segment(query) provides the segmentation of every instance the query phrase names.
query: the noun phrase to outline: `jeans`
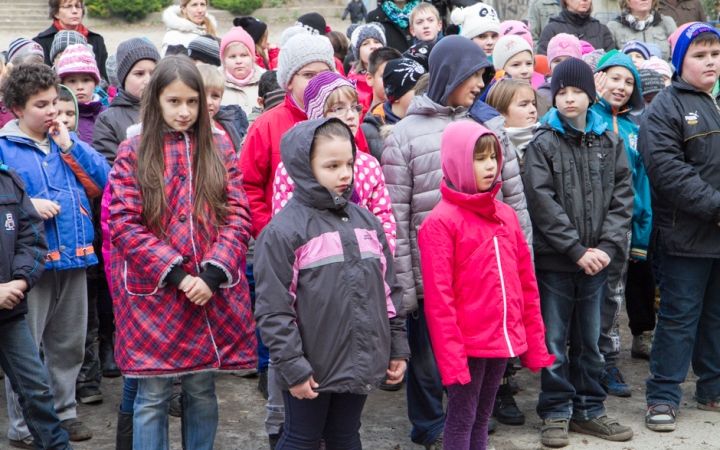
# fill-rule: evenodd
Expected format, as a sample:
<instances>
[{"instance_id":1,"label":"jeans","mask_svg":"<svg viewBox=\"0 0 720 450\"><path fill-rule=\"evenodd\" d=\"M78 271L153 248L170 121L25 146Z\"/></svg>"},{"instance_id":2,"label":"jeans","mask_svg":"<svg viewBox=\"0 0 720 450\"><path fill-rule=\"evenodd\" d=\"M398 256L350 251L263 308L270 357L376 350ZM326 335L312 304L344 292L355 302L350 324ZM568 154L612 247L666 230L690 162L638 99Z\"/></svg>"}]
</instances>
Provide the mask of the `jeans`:
<instances>
[{"instance_id":1,"label":"jeans","mask_svg":"<svg viewBox=\"0 0 720 450\"><path fill-rule=\"evenodd\" d=\"M257 347L258 359L258 372L262 373L268 370L269 360L269 348L263 344L260 333L259 328L256 328ZM249 262L246 267L246 277L248 281L249 288L252 306L254 311L255 303L255 281L254 279L253 264Z\"/></svg>"},{"instance_id":2,"label":"jeans","mask_svg":"<svg viewBox=\"0 0 720 450\"><path fill-rule=\"evenodd\" d=\"M646 398L648 406L663 403L679 409L682 393L680 383L684 382L691 361L694 373L699 377L696 383L696 401L707 404L720 401L720 335L717 330L720 325L720 259L670 256L659 246L655 256L659 265L659 271L661 299L656 330L650 357L650 371L652 375L646 382L647 389Z\"/></svg>"},{"instance_id":3,"label":"jeans","mask_svg":"<svg viewBox=\"0 0 720 450\"><path fill-rule=\"evenodd\" d=\"M588 276L583 271L573 272L558 272L538 270L537 277L540 296L542 317L546 327L546 344L549 352L557 357L551 368L542 368L541 381L541 392L536 412L542 419L553 418L562 418L582 420L589 420L605 414L604 403L606 395L598 380L604 365L604 360L599 350L598 344L601 323L600 316L601 306L606 294L607 284L607 268L594 276ZM570 344L569 353L567 349L568 339Z\"/></svg>"},{"instance_id":4,"label":"jeans","mask_svg":"<svg viewBox=\"0 0 720 450\"><path fill-rule=\"evenodd\" d=\"M134 414L134 406L135 400L137 396L138 386L138 378L124 378L124 384L122 398L120 408L121 412L129 414Z\"/></svg>"},{"instance_id":5,"label":"jeans","mask_svg":"<svg viewBox=\"0 0 720 450\"><path fill-rule=\"evenodd\" d=\"M626 295L626 288L627 270L629 262L629 255L624 252L618 252L611 261L607 268L607 285L606 294L601 305L601 323L599 344L599 349L605 360L605 367L609 369L615 366L620 353L620 316Z\"/></svg>"},{"instance_id":6,"label":"jeans","mask_svg":"<svg viewBox=\"0 0 720 450\"><path fill-rule=\"evenodd\" d=\"M218 423L218 405L215 393L214 372L201 372L181 376L183 392L182 399L182 420L183 438L188 450L212 450ZM168 421L169 404L172 396L173 378L169 377L138 378L138 390L135 402L133 422L133 450L169 450Z\"/></svg>"},{"instance_id":7,"label":"jeans","mask_svg":"<svg viewBox=\"0 0 720 450\"><path fill-rule=\"evenodd\" d=\"M447 419L445 423L443 449L448 450L486 450L488 438L488 423L493 410L497 391L507 366L507 358L475 358L469 357L468 361L471 379L470 383L463 385L458 383L448 386L448 406Z\"/></svg>"},{"instance_id":8,"label":"jeans","mask_svg":"<svg viewBox=\"0 0 720 450\"><path fill-rule=\"evenodd\" d=\"M38 449L39 448L57 450L71 449L67 432L61 428L60 421L54 409L54 401L53 396L48 386L48 376L46 370L41 361L38 350L34 342L24 315L21 315L0 323L0 364L7 377L6 381L12 385L13 391L18 394L23 416Z\"/></svg>"},{"instance_id":9,"label":"jeans","mask_svg":"<svg viewBox=\"0 0 720 450\"><path fill-rule=\"evenodd\" d=\"M629 327L633 336L640 336L644 332L654 330L656 325L655 306L655 277L653 271L652 256L648 252L648 260L644 261L631 261L629 265L628 271L626 295L626 304L629 321Z\"/></svg>"},{"instance_id":10,"label":"jeans","mask_svg":"<svg viewBox=\"0 0 720 450\"><path fill-rule=\"evenodd\" d=\"M321 437L325 440L326 448L333 450L362 450L362 446L359 432L361 424L360 419L367 395L344 393L321 393L314 399L306 399L300 400L294 397L287 391L283 391L283 397L285 408L285 422L283 434L277 445L276 450L316 450Z\"/></svg>"},{"instance_id":11,"label":"jeans","mask_svg":"<svg viewBox=\"0 0 720 450\"><path fill-rule=\"evenodd\" d=\"M424 303L419 299L418 309L408 314L407 319L407 334L412 357L408 363L407 374L407 396L408 416L412 425L411 436L412 442L421 445L433 444L443 431L446 417L443 407L443 399L444 391L442 381L433 352L424 311Z\"/></svg>"}]
</instances>

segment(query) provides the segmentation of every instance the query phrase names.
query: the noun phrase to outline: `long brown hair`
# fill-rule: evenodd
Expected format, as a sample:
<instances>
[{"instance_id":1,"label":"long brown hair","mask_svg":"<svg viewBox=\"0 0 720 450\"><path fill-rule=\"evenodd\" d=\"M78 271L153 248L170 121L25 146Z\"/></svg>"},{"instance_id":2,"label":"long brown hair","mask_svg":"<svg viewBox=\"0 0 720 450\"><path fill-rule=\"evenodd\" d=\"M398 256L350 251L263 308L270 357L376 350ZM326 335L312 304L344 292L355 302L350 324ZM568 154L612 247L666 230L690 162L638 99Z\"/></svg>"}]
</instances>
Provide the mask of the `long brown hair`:
<instances>
[{"instance_id":1,"label":"long brown hair","mask_svg":"<svg viewBox=\"0 0 720 450\"><path fill-rule=\"evenodd\" d=\"M202 78L195 64L185 55L174 55L163 58L157 65L142 97L142 115L143 132L137 152L137 181L141 190L143 211L141 216L144 224L159 237L164 238L163 220L167 205L166 189L164 180L165 156L163 143L168 127L164 119L159 97L166 87L178 80L199 94L199 108L197 120L189 131L194 143L192 158L194 205L194 216L198 224L203 223L207 232L211 230L211 222L218 226L224 225L228 210L226 196L227 170L215 145Z\"/></svg>"}]
</instances>

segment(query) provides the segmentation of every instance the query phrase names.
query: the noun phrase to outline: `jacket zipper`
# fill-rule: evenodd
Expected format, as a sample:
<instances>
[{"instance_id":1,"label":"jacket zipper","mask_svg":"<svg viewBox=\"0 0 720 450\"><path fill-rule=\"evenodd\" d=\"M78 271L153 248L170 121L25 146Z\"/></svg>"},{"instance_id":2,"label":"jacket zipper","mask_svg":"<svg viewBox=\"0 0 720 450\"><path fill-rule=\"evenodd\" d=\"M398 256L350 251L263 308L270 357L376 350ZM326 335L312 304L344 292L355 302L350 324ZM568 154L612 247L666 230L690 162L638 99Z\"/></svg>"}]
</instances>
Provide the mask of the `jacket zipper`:
<instances>
[{"instance_id":1,"label":"jacket zipper","mask_svg":"<svg viewBox=\"0 0 720 450\"><path fill-rule=\"evenodd\" d=\"M500 281L503 300L503 331L504 335L511 357L515 357L516 356L512 347L509 337L507 329L507 302L506 291L502 266L500 257L498 241L497 236L493 237L496 256L499 272Z\"/></svg>"},{"instance_id":2,"label":"jacket zipper","mask_svg":"<svg viewBox=\"0 0 720 450\"><path fill-rule=\"evenodd\" d=\"M581 137L580 150L580 164L577 165L580 177L580 185L582 194L583 204L586 200L585 181L585 176L583 156L586 143L586 135L584 132ZM582 213L583 225L585 238L581 243L586 247L590 246L589 245L587 237L587 219L586 208L582 207Z\"/></svg>"}]
</instances>

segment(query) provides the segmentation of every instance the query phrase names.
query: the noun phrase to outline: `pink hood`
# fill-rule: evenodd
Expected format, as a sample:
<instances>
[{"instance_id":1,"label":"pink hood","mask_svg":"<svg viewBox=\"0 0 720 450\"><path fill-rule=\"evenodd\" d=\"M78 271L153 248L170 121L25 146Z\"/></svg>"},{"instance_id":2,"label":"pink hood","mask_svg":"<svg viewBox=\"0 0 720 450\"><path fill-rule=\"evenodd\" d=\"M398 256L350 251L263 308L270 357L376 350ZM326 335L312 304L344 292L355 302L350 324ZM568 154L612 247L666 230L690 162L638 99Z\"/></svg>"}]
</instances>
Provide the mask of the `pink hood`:
<instances>
[{"instance_id":1,"label":"pink hood","mask_svg":"<svg viewBox=\"0 0 720 450\"><path fill-rule=\"evenodd\" d=\"M482 135L492 134L497 142L497 136L485 127L473 121L461 121L449 123L442 134L440 154L441 158L441 166L444 177L455 189L463 193L472 195L477 193L473 165L473 156L475 144ZM502 169L502 148L498 140L497 162L498 166L495 183Z\"/></svg>"}]
</instances>

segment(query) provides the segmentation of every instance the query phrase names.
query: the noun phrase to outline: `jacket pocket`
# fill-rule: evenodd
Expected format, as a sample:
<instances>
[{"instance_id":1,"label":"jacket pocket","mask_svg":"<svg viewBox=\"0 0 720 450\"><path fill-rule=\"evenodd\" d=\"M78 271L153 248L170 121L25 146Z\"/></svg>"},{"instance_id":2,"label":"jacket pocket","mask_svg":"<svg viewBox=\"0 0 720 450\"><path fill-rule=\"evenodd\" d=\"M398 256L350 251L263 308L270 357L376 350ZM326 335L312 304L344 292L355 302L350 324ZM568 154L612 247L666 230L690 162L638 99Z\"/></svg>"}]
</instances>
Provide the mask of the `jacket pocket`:
<instances>
[{"instance_id":1,"label":"jacket pocket","mask_svg":"<svg viewBox=\"0 0 720 450\"><path fill-rule=\"evenodd\" d=\"M147 278L142 276L129 267L127 261L123 261L123 282L127 293L134 296L148 296L153 295L158 291L159 287Z\"/></svg>"}]
</instances>

